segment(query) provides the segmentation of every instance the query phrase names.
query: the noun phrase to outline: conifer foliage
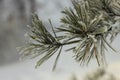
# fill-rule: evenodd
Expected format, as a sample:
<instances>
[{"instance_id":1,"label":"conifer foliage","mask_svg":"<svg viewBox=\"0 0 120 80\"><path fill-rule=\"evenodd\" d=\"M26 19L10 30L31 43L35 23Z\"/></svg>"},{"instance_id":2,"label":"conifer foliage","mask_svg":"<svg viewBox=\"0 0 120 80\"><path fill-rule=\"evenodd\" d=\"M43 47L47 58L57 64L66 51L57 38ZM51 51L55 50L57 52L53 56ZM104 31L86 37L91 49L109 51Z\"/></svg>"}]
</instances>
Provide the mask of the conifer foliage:
<instances>
[{"instance_id":1,"label":"conifer foliage","mask_svg":"<svg viewBox=\"0 0 120 80\"><path fill-rule=\"evenodd\" d=\"M58 28L53 27L51 21L49 20L54 35L48 31L42 22L38 17L37 14L33 14L32 25L29 27L31 31L28 35L30 39L24 46L19 49L19 52L22 53L22 57L31 56L34 58L38 56L42 56L40 60L37 63L36 67L40 66L43 63L49 59L52 55L57 54L53 68L53 70L55 69L57 62L61 53L62 49L65 45L69 45L74 44L74 46L66 51L73 51L74 57L77 62L81 65L85 65L89 63L91 59L95 57L97 62L99 66L103 66L106 63L105 58L105 51L109 48L116 52L116 51L110 44L118 34L120 30L120 26L118 25L120 22L120 16L119 18L120 12L120 0L76 0L72 0L73 7L67 8L65 8L62 12L63 16L61 19L61 26L57 27ZM63 33L63 35L59 35L58 37L57 33Z\"/></svg>"}]
</instances>

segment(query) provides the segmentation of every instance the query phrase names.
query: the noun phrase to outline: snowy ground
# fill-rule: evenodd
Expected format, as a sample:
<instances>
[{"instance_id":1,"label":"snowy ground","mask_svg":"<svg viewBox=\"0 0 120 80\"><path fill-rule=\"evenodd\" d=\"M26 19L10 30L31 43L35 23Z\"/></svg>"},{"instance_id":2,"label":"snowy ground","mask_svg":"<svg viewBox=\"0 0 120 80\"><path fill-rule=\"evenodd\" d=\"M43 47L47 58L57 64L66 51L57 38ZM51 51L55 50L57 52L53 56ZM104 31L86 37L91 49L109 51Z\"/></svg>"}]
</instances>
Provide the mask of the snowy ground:
<instances>
[{"instance_id":1,"label":"snowy ground","mask_svg":"<svg viewBox=\"0 0 120 80\"><path fill-rule=\"evenodd\" d=\"M52 72L48 69L49 67L48 65L44 65L44 69L42 66L40 69L34 69L34 64L33 64L34 62L25 61L25 62L10 64L12 65L8 65L1 67L0 68L0 80L73 80L71 79L74 74L78 79L78 80L82 80L83 76L84 70L78 70L78 72L75 68L74 70L76 71L67 71L75 67L72 66L72 65L66 69L62 70L62 69L59 70L58 68L56 71ZM120 78L119 76L120 74L120 62L116 62L118 63L114 63L110 65L109 66L107 69L108 72L113 73L118 77ZM89 70L90 73L92 71L96 69L91 69L93 70ZM89 71L84 71L87 72Z\"/></svg>"},{"instance_id":2,"label":"snowy ground","mask_svg":"<svg viewBox=\"0 0 120 80\"><path fill-rule=\"evenodd\" d=\"M67 71L61 70L57 70L53 72L48 69L49 67L47 68L48 65L43 67L39 69L35 69L34 67L33 60L32 62L26 61L25 62L10 64L12 65L8 65L0 67L0 80L70 80L75 73L71 72L66 70ZM81 75L79 75L78 77L80 80L81 76Z\"/></svg>"}]
</instances>

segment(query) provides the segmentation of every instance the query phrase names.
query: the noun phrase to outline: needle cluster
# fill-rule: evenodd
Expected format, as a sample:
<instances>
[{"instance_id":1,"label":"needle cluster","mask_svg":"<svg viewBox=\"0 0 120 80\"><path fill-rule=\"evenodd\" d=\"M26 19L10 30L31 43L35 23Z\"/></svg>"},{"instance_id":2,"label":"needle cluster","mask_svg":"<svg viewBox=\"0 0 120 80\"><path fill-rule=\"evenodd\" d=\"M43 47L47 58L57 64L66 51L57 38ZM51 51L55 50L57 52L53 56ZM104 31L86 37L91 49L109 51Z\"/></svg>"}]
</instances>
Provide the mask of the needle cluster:
<instances>
[{"instance_id":1,"label":"needle cluster","mask_svg":"<svg viewBox=\"0 0 120 80\"><path fill-rule=\"evenodd\" d=\"M105 58L105 50L106 52L108 47L114 51L116 52L116 51L110 44L110 42L112 42L119 32L120 30L119 26L120 22L120 16L119 18L120 10L120 4L119 0L116 2L113 0L85 0L77 1L79 0L74 0L72 1L73 7L67 8L65 8L62 12L63 16L64 15L61 19L61 26L57 27L58 28L53 27L51 21L49 20L54 35L48 31L42 22L35 13L33 16L32 23L30 29L32 33L28 34L28 36L33 40L29 42L24 46L20 48L20 51L24 57L27 56L32 56L33 58L39 56L44 55L37 63L36 67L40 66L40 65L46 61L56 53L58 53L56 57L53 69L54 70L55 68L63 47L66 45L76 44L73 47L67 50L68 51L72 50L74 55L75 60L82 65L87 64L88 64L93 57L95 57L98 64L100 66L104 65L106 63ZM57 33L65 33L62 35L58 36ZM118 12L119 10L119 14Z\"/></svg>"}]
</instances>

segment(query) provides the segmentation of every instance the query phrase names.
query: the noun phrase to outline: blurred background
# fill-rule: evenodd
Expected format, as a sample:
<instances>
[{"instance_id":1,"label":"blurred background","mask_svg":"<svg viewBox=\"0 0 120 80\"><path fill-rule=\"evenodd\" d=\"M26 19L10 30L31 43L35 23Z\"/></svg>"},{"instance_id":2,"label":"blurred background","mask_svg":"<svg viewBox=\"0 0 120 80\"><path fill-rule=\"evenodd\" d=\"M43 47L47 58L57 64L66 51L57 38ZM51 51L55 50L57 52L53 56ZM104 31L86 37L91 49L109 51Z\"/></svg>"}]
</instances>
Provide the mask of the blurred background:
<instances>
[{"instance_id":1,"label":"blurred background","mask_svg":"<svg viewBox=\"0 0 120 80\"><path fill-rule=\"evenodd\" d=\"M71 0L0 0L0 80L71 80L72 76L74 75L80 80L82 80L83 76L88 72L96 69L99 66L96 66L96 62L93 60L88 67L80 67L79 64L76 63L72 57L73 55L71 51L71 53L67 52L62 52L62 54L59 61L57 69L53 72L51 71L53 60L54 62L54 58L48 61L38 69L35 69L34 67L36 63L36 62L39 58L38 59L28 60L19 60L20 56L21 55L17 52L16 47L23 45L25 42L24 34L29 31L26 26L30 24L31 24L31 16L34 12L38 14L40 18L44 23L47 27L49 30L49 26L48 19L51 19L53 25L56 27L60 25L60 18L62 15L60 12L66 7L72 6L71 5ZM109 66L107 70L116 75L120 75L120 54L115 53L110 50L109 50L108 54L106 54L107 61ZM119 52L120 42L119 44L120 38L120 37L117 37L113 44L113 47L117 49Z\"/></svg>"}]
</instances>

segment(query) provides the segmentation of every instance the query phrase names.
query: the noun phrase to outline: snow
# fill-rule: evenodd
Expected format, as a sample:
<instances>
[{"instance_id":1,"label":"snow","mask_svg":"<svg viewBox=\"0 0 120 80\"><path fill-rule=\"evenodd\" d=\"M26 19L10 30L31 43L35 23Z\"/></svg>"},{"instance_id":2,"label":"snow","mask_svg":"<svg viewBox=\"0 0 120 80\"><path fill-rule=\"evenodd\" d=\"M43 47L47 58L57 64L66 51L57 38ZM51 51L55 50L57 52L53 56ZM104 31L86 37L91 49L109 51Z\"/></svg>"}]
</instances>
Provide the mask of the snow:
<instances>
[{"instance_id":1,"label":"snow","mask_svg":"<svg viewBox=\"0 0 120 80\"><path fill-rule=\"evenodd\" d=\"M49 67L47 63L47 65L44 65L44 67L40 67L39 69L35 69L34 66L34 62L37 60L33 60L31 61L24 61L17 63L13 63L13 64L0 67L0 80L71 80L72 76L74 75L80 80L84 79L83 78L83 74L81 73L85 71L83 70L85 69L83 68L82 67L83 71L79 71L81 70L78 71L77 72L75 68L74 71L69 71L65 69L57 69L53 72L51 71L47 68L45 67ZM108 66L106 70L111 73L112 73L117 76L119 77L120 73L120 62L115 62L117 63L113 63ZM71 65L71 67L69 64L69 70L73 68L75 67ZM89 73L91 71L95 70L96 68L90 70L89 69ZM85 72L88 72L88 71L86 71Z\"/></svg>"},{"instance_id":2,"label":"snow","mask_svg":"<svg viewBox=\"0 0 120 80\"><path fill-rule=\"evenodd\" d=\"M13 64L0 67L0 80L69 80L71 78L72 74L72 73L66 71L65 73L65 71L61 71L60 73L57 71L51 72L53 71L48 70L44 70L48 68L40 69L35 69L34 67L34 63L33 61L29 62L31 61L23 61L25 62L15 63Z\"/></svg>"}]
</instances>

